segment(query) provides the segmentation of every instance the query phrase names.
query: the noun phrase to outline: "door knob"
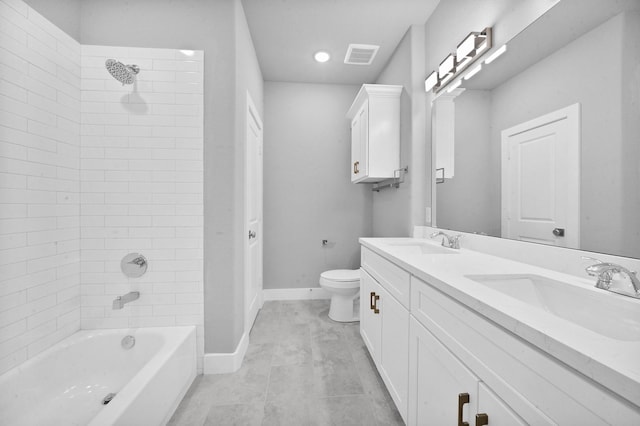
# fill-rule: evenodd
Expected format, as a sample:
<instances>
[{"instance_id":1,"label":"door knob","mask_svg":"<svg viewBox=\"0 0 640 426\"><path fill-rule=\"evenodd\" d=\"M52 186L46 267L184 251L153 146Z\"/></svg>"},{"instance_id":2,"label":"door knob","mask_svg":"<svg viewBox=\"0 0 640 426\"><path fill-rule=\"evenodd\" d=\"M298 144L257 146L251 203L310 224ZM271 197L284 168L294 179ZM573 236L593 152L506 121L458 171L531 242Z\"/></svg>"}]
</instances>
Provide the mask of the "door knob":
<instances>
[{"instance_id":1,"label":"door knob","mask_svg":"<svg viewBox=\"0 0 640 426\"><path fill-rule=\"evenodd\" d=\"M257 235L255 231L251 231L251 229L248 234L248 237L249 239L256 238L256 234Z\"/></svg>"},{"instance_id":2,"label":"door knob","mask_svg":"<svg viewBox=\"0 0 640 426\"><path fill-rule=\"evenodd\" d=\"M563 228L555 228L553 231L553 235L555 235L557 237L564 237L565 233L565 229Z\"/></svg>"}]
</instances>

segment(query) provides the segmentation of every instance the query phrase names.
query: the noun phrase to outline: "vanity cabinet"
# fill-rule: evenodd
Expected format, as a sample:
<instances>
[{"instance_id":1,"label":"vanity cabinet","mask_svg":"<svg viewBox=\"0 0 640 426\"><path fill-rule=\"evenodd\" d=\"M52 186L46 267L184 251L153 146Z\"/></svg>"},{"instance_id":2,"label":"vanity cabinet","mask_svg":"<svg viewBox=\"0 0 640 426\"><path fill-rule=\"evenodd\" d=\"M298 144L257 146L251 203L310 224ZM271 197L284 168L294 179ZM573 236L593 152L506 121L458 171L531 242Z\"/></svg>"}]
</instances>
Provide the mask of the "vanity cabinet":
<instances>
[{"instance_id":1,"label":"vanity cabinet","mask_svg":"<svg viewBox=\"0 0 640 426\"><path fill-rule=\"evenodd\" d=\"M493 426L504 425L508 426L527 425L524 421L516 414L492 391L423 326L412 317L410 325L410 371L417 374L410 374L409 425L424 425L467 424L479 426L489 424Z\"/></svg>"},{"instance_id":2,"label":"vanity cabinet","mask_svg":"<svg viewBox=\"0 0 640 426\"><path fill-rule=\"evenodd\" d=\"M381 376L405 422L410 425L523 425L640 425L640 411L637 404L609 390L595 379L579 372L518 335L510 328L522 326L515 317L509 321L509 329L483 314L483 306L471 299L465 302L447 284L435 279L426 282L409 272L403 262L394 262L363 245L361 263L361 334Z\"/></svg>"},{"instance_id":3,"label":"vanity cabinet","mask_svg":"<svg viewBox=\"0 0 640 426\"><path fill-rule=\"evenodd\" d=\"M400 98L403 86L366 84L361 88L347 114L347 118L351 121L351 182L356 183L374 183L386 179L393 178L395 171L399 169L400 147Z\"/></svg>"},{"instance_id":4,"label":"vanity cabinet","mask_svg":"<svg viewBox=\"0 0 640 426\"><path fill-rule=\"evenodd\" d=\"M389 281L394 279L394 272L398 272L398 268L383 258L363 249L363 259L361 273L361 293L360 321L361 335L392 398L402 417L406 420L408 397L408 377L409 314L408 308L401 303L392 293L403 287L401 280L405 279L407 296L409 288L409 274L401 270L403 277L394 283L396 287L389 286Z\"/></svg>"}]
</instances>

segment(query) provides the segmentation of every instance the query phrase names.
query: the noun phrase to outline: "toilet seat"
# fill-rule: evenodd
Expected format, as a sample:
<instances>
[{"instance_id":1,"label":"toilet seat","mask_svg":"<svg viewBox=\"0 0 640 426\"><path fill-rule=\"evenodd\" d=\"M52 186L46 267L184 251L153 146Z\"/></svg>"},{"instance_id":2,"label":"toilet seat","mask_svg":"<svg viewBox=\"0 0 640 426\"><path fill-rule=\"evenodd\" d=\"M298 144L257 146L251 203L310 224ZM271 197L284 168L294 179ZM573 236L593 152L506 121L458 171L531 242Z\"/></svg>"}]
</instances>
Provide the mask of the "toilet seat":
<instances>
[{"instance_id":1,"label":"toilet seat","mask_svg":"<svg viewBox=\"0 0 640 426\"><path fill-rule=\"evenodd\" d=\"M358 270L338 269L340 270L331 270L323 272L320 277L322 281L324 280L343 283L352 282L360 282L360 271Z\"/></svg>"}]
</instances>

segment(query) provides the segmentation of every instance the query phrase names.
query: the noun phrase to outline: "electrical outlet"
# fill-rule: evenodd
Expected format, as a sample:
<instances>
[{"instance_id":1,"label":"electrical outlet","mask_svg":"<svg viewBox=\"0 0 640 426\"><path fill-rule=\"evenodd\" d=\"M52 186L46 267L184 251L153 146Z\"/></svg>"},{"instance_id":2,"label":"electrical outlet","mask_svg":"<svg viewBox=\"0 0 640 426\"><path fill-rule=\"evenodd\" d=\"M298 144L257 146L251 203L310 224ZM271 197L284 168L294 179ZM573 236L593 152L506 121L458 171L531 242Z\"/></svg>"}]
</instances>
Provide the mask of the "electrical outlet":
<instances>
[{"instance_id":1,"label":"electrical outlet","mask_svg":"<svg viewBox=\"0 0 640 426\"><path fill-rule=\"evenodd\" d=\"M425 220L426 224L431 224L432 217L431 210L432 212L431 207L426 207L425 210Z\"/></svg>"}]
</instances>

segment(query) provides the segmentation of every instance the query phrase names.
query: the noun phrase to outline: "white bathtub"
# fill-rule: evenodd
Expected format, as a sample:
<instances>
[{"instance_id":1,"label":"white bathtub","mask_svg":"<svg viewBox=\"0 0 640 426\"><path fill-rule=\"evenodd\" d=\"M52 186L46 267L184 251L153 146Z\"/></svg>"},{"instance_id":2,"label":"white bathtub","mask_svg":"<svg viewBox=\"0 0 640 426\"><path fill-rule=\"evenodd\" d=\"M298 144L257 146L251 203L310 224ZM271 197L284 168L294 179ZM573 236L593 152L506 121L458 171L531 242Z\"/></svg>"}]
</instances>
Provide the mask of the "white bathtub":
<instances>
[{"instance_id":1,"label":"white bathtub","mask_svg":"<svg viewBox=\"0 0 640 426\"><path fill-rule=\"evenodd\" d=\"M108 330L86 330L80 331L0 377L0 425L161 425L167 422L196 376L196 337L195 327L162 327L151 328ZM121 345L122 338L128 335L135 336L135 346L125 350ZM110 403L103 405L102 400L108 393L117 393Z\"/></svg>"}]
</instances>

